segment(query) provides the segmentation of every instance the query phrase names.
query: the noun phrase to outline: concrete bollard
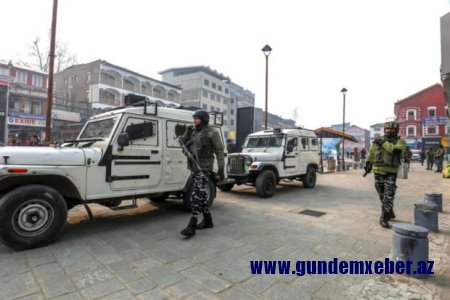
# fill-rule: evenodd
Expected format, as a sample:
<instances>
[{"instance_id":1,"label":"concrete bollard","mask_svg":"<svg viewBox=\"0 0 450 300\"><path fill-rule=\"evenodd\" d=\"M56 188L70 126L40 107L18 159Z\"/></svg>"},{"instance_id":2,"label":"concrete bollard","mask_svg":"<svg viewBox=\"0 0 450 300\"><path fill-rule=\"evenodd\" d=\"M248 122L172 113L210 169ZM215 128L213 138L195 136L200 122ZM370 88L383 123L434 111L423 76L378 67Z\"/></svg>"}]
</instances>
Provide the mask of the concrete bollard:
<instances>
[{"instance_id":1,"label":"concrete bollard","mask_svg":"<svg viewBox=\"0 0 450 300\"><path fill-rule=\"evenodd\" d=\"M354 170L358 169L358 163L353 163L353 168Z\"/></svg>"},{"instance_id":2,"label":"concrete bollard","mask_svg":"<svg viewBox=\"0 0 450 300\"><path fill-rule=\"evenodd\" d=\"M336 168L336 172L340 172L341 170L341 165L337 165Z\"/></svg>"},{"instance_id":3,"label":"concrete bollard","mask_svg":"<svg viewBox=\"0 0 450 300\"><path fill-rule=\"evenodd\" d=\"M350 170L350 164L346 164L345 167L345 168L347 171Z\"/></svg>"},{"instance_id":4,"label":"concrete bollard","mask_svg":"<svg viewBox=\"0 0 450 300\"><path fill-rule=\"evenodd\" d=\"M442 198L442 193L434 192L426 192L425 195L425 202L433 203L437 205L438 209L437 208L438 212L442 212L443 211Z\"/></svg>"},{"instance_id":5,"label":"concrete bollard","mask_svg":"<svg viewBox=\"0 0 450 300\"><path fill-rule=\"evenodd\" d=\"M420 226L406 223L398 223L393 225L394 234L392 238L392 249L393 259L396 261L412 261L413 265L411 269L413 273L417 270L417 261L428 261L429 250L428 239L428 230ZM422 277L427 275L413 275L411 276Z\"/></svg>"},{"instance_id":6,"label":"concrete bollard","mask_svg":"<svg viewBox=\"0 0 450 300\"><path fill-rule=\"evenodd\" d=\"M438 207L436 204L427 202L420 202L414 204L414 224L420 226L424 227L430 231L437 232L438 230L438 210L437 212Z\"/></svg>"},{"instance_id":7,"label":"concrete bollard","mask_svg":"<svg viewBox=\"0 0 450 300\"><path fill-rule=\"evenodd\" d=\"M365 167L365 164L361 162L359 167L361 168L361 169Z\"/></svg>"}]
</instances>

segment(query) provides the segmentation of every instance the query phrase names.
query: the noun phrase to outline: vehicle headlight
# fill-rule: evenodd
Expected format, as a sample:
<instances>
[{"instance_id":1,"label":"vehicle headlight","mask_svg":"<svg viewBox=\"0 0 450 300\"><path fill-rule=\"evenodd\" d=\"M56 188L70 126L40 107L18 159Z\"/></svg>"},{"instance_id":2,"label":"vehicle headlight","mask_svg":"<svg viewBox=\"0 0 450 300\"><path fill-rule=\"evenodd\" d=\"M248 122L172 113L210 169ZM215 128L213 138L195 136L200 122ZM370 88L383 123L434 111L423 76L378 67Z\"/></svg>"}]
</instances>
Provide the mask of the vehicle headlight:
<instances>
[{"instance_id":1,"label":"vehicle headlight","mask_svg":"<svg viewBox=\"0 0 450 300\"><path fill-rule=\"evenodd\" d=\"M249 156L248 155L245 159L245 163L246 167L249 167L252 163L252 158Z\"/></svg>"}]
</instances>

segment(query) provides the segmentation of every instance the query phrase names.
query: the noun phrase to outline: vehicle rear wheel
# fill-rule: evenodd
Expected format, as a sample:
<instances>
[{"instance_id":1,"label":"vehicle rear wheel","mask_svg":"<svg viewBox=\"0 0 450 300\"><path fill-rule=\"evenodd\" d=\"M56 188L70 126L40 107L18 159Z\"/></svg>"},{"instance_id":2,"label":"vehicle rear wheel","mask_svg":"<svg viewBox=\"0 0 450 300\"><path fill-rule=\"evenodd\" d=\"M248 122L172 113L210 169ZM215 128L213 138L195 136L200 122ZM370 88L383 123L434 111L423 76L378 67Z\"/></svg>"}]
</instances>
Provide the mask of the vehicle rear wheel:
<instances>
[{"instance_id":1,"label":"vehicle rear wheel","mask_svg":"<svg viewBox=\"0 0 450 300\"><path fill-rule=\"evenodd\" d=\"M208 181L207 185L206 190L208 200L208 204L210 208L211 207L216 196L216 187L215 183L212 179L208 177ZM191 211L191 205L192 201L191 200L193 188L192 182L191 182L190 186L186 192L183 196L183 203L185 207L188 211Z\"/></svg>"},{"instance_id":2,"label":"vehicle rear wheel","mask_svg":"<svg viewBox=\"0 0 450 300\"><path fill-rule=\"evenodd\" d=\"M306 188L314 188L316 184L316 177L317 177L315 169L312 167L308 167L307 173L306 174L303 178L303 186Z\"/></svg>"},{"instance_id":3,"label":"vehicle rear wheel","mask_svg":"<svg viewBox=\"0 0 450 300\"><path fill-rule=\"evenodd\" d=\"M234 186L234 183L228 183L224 184L218 185L218 187L221 191L226 192L230 191Z\"/></svg>"},{"instance_id":4,"label":"vehicle rear wheel","mask_svg":"<svg viewBox=\"0 0 450 300\"><path fill-rule=\"evenodd\" d=\"M66 223L67 215L67 206L65 201L61 194L52 188L41 185L26 185L11 191L2 197L0 201L0 235L7 244L15 249L27 249L45 245L54 241L63 228Z\"/></svg>"},{"instance_id":5,"label":"vehicle rear wheel","mask_svg":"<svg viewBox=\"0 0 450 300\"><path fill-rule=\"evenodd\" d=\"M276 189L277 179L275 173L271 170L264 170L257 176L256 183L256 188L257 194L261 197L265 198L270 197L275 193Z\"/></svg>"}]
</instances>

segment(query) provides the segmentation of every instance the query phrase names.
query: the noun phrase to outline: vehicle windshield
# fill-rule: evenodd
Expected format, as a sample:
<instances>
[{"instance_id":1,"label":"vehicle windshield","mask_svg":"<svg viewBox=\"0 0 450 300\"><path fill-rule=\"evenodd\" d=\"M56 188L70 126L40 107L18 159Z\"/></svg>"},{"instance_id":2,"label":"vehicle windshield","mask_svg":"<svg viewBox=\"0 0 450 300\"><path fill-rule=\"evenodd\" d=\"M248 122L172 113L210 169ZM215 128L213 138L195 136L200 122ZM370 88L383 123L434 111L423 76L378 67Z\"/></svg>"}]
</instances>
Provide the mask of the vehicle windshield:
<instances>
[{"instance_id":1,"label":"vehicle windshield","mask_svg":"<svg viewBox=\"0 0 450 300\"><path fill-rule=\"evenodd\" d=\"M245 148L258 148L277 147L284 147L284 139L285 139L284 135L277 135L273 136L260 136L247 138Z\"/></svg>"},{"instance_id":2,"label":"vehicle windshield","mask_svg":"<svg viewBox=\"0 0 450 300\"><path fill-rule=\"evenodd\" d=\"M115 123L116 123L117 117L113 118L112 118L95 121L92 121L88 123L87 124L82 132L79 137L79 139L105 138L108 138L113 128Z\"/></svg>"}]
</instances>

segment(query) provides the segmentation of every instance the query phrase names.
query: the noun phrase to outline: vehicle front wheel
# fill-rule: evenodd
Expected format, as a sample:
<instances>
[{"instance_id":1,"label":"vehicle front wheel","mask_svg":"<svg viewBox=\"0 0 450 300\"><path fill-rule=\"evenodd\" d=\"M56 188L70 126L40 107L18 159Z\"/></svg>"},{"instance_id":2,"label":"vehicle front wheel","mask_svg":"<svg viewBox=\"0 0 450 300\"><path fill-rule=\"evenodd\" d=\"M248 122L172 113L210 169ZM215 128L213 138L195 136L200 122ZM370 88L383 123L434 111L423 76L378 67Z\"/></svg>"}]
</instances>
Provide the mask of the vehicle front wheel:
<instances>
[{"instance_id":1,"label":"vehicle front wheel","mask_svg":"<svg viewBox=\"0 0 450 300\"><path fill-rule=\"evenodd\" d=\"M312 167L308 167L307 173L306 174L303 178L303 186L306 188L314 188L316 184L316 177L317 177L315 169Z\"/></svg>"},{"instance_id":2,"label":"vehicle front wheel","mask_svg":"<svg viewBox=\"0 0 450 300\"><path fill-rule=\"evenodd\" d=\"M206 191L208 202L209 207L211 207L216 196L216 186L213 180L214 179L208 178L208 182L206 187ZM186 192L183 196L183 203L185 207L188 211L191 211L191 206L192 200L191 200L193 188L193 186L192 181L190 185L190 186Z\"/></svg>"},{"instance_id":3,"label":"vehicle front wheel","mask_svg":"<svg viewBox=\"0 0 450 300\"><path fill-rule=\"evenodd\" d=\"M256 188L257 194L261 197L265 198L270 197L275 193L276 189L277 179L275 173L271 170L264 170L257 176L256 183Z\"/></svg>"},{"instance_id":4,"label":"vehicle front wheel","mask_svg":"<svg viewBox=\"0 0 450 300\"><path fill-rule=\"evenodd\" d=\"M7 244L15 249L26 249L45 245L54 241L63 228L66 223L67 217L67 206L65 201L61 194L52 188L41 185L26 185L11 191L3 196L0 200L0 235Z\"/></svg>"}]
</instances>

